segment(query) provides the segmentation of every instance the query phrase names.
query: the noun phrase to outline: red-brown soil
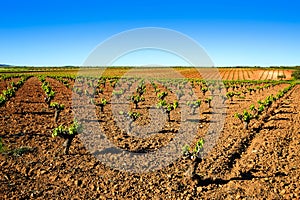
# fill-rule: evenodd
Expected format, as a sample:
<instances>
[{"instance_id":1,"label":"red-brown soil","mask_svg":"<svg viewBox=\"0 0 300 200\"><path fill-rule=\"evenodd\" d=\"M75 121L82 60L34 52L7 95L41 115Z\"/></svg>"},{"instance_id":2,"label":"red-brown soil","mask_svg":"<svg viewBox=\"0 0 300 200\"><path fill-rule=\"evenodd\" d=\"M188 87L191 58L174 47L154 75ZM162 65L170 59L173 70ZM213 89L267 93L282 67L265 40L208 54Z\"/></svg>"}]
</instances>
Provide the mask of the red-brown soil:
<instances>
[{"instance_id":1,"label":"red-brown soil","mask_svg":"<svg viewBox=\"0 0 300 200\"><path fill-rule=\"evenodd\" d=\"M232 116L237 112L241 112L251 104L271 94L275 94L281 89L285 88L288 84L281 84L251 95L247 94L244 99L234 99L233 103L226 102L226 121L217 143L212 150L197 167L197 172L202 179L191 180L185 175L192 162L182 157L162 169L152 172L137 174L117 170L105 165L88 152L80 138L76 137L71 146L69 155L62 155L61 151L63 140L59 138L51 138L52 129L61 124L68 125L72 122L74 115L72 108L72 91L56 80L50 78L46 79L56 93L54 101L66 105L56 124L53 119L55 110L49 109L44 100L45 95L40 83L36 77L31 77L4 106L0 107L0 136L6 149L16 149L26 146L31 149L20 156L16 153L0 154L0 199L151 199L269 199L300 199L300 167L300 136L299 132L300 124L300 85L296 86L268 112L273 114L262 119L251 121L249 130L244 130L242 124ZM115 144L121 148L133 151L140 148L148 148L152 150L168 144L180 126L180 109L171 112L171 122L166 124L165 132L152 136L148 139L138 139L126 136L126 133L115 125L111 112L111 104L107 104L102 113L97 110L98 121L92 120L88 123L96 123ZM202 103L200 109L201 119L198 130L195 130L196 140L207 135L208 123L212 116L206 104ZM145 115L148 107L156 102L156 96L152 91L145 95L146 101L141 103L138 111ZM107 86L101 98L105 97L110 102L112 98L112 86ZM205 98L197 85L194 91L201 99ZM139 119L136 123L143 125L147 124L147 117ZM169 95L167 101L174 101L174 95ZM84 119L90 117L82 111ZM147 84L147 91L151 91L151 86Z\"/></svg>"},{"instance_id":2,"label":"red-brown soil","mask_svg":"<svg viewBox=\"0 0 300 200\"><path fill-rule=\"evenodd\" d=\"M0 93L2 93L2 91L7 89L7 87L11 87L11 82L17 83L20 79L21 78L11 78L6 80L0 79Z\"/></svg>"},{"instance_id":3,"label":"red-brown soil","mask_svg":"<svg viewBox=\"0 0 300 200\"><path fill-rule=\"evenodd\" d=\"M271 69L265 68L267 69L258 68L260 69L242 68L219 68L218 70L223 80L279 80L278 75L284 75L287 77L283 79L286 80L290 80L292 79L291 74L292 74L292 70L287 70L289 69L283 70L275 69Z\"/></svg>"}]
</instances>

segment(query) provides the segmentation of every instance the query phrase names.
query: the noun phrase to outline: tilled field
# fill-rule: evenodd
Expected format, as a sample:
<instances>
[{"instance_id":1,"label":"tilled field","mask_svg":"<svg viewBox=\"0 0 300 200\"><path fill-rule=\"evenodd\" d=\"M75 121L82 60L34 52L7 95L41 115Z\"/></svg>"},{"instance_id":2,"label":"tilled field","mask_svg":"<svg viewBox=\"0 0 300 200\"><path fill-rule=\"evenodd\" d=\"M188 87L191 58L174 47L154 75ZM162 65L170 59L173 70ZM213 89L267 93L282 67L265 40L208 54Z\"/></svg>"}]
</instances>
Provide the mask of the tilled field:
<instances>
[{"instance_id":1,"label":"tilled field","mask_svg":"<svg viewBox=\"0 0 300 200\"><path fill-rule=\"evenodd\" d=\"M132 173L112 168L95 158L85 146L80 137L76 137L71 146L69 156L61 153L63 139L51 137L52 130L60 124L68 125L72 123L75 114L72 105L72 98L77 98L76 94L72 95L72 90L53 78L45 78L56 93L53 101L64 104L65 108L61 113L57 122L53 121L54 111L48 107L44 100L45 94L41 87L42 83L35 77L30 77L13 97L0 108L0 135L5 148L19 150L0 154L0 199L146 199L253 199L260 199L264 198L275 199L300 199L300 170L299 166L300 162L300 116L299 112L300 104L300 85L296 86L272 106L263 117L257 120L252 120L249 126L249 130L245 130L239 120L234 117L234 113L241 112L252 104L288 86L288 84L280 84L252 94L246 94L244 98L236 98L231 102L227 100L225 106L226 110L224 127L215 146L197 167L197 178L191 179L186 175L192 161L181 156L172 163L161 169L152 172L142 173ZM121 128L115 124L112 105L108 103L103 112L96 110L97 119L90 119L86 112L77 108L90 126L97 126L106 134L107 138L120 148L130 151L149 150L154 151L168 144L178 133L181 125L180 116L180 108L171 112L171 121L164 124L165 128L161 131L147 138L136 138L129 135ZM206 135L209 128L209 124L216 120L214 113L222 112L225 108L217 108L213 111L203 102L200 108L200 119L194 132L196 140ZM139 111L142 115L135 123L145 127L150 123L147 117L148 108L156 103L156 96L148 84L144 100L135 111ZM111 103L113 87L108 85L102 95ZM209 95L204 96L196 86L195 93L200 99ZM175 96L169 95L166 100L173 101ZM86 102L86 108L92 105ZM22 147L26 147L22 152Z\"/></svg>"}]
</instances>

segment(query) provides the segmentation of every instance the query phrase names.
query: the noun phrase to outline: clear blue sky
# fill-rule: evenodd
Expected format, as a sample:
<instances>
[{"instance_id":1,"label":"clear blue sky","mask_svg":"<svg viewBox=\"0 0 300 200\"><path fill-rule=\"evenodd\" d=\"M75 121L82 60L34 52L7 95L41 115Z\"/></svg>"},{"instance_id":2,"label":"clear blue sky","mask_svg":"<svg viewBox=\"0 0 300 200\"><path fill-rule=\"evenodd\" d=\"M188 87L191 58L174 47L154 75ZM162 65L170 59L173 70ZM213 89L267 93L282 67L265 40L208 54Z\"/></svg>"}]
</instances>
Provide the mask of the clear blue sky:
<instances>
[{"instance_id":1,"label":"clear blue sky","mask_svg":"<svg viewBox=\"0 0 300 200\"><path fill-rule=\"evenodd\" d=\"M159 0L137 1L130 0L124 1L92 0L76 1L51 0L47 1L27 0L28 1L4 0L0 2L0 63L16 65L44 66L81 65L93 49L100 43L109 37L120 32L130 29L144 27L160 27L172 29L184 33L197 41L207 52L217 66L254 65L264 66L277 65L300 65L300 1L295 0L285 1L253 0L249 1L237 0L211 1L207 0L189 1L191 0L179 1Z\"/></svg>"}]
</instances>

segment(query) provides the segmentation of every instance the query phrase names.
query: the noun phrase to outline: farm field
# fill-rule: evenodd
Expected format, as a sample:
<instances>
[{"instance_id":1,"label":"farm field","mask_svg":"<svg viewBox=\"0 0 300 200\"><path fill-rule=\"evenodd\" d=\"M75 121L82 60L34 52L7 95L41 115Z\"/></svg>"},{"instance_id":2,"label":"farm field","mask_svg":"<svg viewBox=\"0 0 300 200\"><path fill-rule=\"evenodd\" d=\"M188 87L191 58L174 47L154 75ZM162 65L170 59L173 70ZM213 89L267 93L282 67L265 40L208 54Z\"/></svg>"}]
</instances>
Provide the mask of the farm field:
<instances>
[{"instance_id":1,"label":"farm field","mask_svg":"<svg viewBox=\"0 0 300 200\"><path fill-rule=\"evenodd\" d=\"M204 78L201 76L210 76L212 69L213 71L218 70L220 77L224 80L282 80L290 80L293 69L285 68L246 68L248 67L240 68L195 68L175 67L174 70L178 72L183 76L187 78ZM128 67L108 68L103 69L99 68L90 68L80 69L77 67L59 68L61 67L43 68L36 68L32 67L28 69L29 68L14 68L12 69L8 67L0 69L0 74L16 74L20 73L32 75L45 75L62 76L66 75L73 76L77 76L79 69L83 75L86 74L88 75L92 73L95 75L100 74L103 76L122 76L126 73L132 68ZM145 67L141 68L134 68L139 73L145 74L158 73L158 71L167 72L162 68L148 68ZM280 78L283 74L285 76ZM217 75L215 72L213 75ZM199 71L201 72L199 75Z\"/></svg>"},{"instance_id":2,"label":"farm field","mask_svg":"<svg viewBox=\"0 0 300 200\"><path fill-rule=\"evenodd\" d=\"M292 70L288 69L265 68L264 68L218 68L220 75L223 80L280 80L280 76L283 75L286 77L282 79L290 80L291 78ZM202 78L200 74L199 74L193 70L189 69L179 68L178 71L179 71L185 75L190 78ZM201 71L209 73L211 69L207 68L203 68L205 69L198 69Z\"/></svg>"},{"instance_id":3,"label":"farm field","mask_svg":"<svg viewBox=\"0 0 300 200\"><path fill-rule=\"evenodd\" d=\"M72 69L38 70L0 71L0 114L0 136L1 140L0 167L0 199L59 199L63 197L67 199L250 199L300 199L300 85L291 79L292 69L232 68L220 68L218 74L209 69L176 68L172 71L160 68L142 68L131 72L130 68L110 68L103 70L89 68L85 70ZM71 127L75 117L87 132L98 132L94 129L102 131L107 139L117 147L128 152L142 153L153 152L166 146L182 134L182 127L188 121L190 126L183 131L191 132L193 136L189 144L192 150L175 158L166 157L160 169L148 172L135 173L125 170L128 165L154 166L146 160L138 161L125 154L121 157L112 152L104 153L113 162L109 166L97 158L99 146L87 143L86 134L76 134L76 127L69 149L64 145L67 137L63 138L63 134L56 128L60 126ZM192 152L198 141L204 140L205 145L207 135L214 135L210 128L211 124L217 127L222 117L225 123L218 129L220 133L212 149L202 158L196 157L200 151ZM163 113L164 118L150 119L150 111ZM136 134L147 132L144 138ZM53 131L56 129L58 137L53 137ZM121 164L125 169L118 169ZM185 145L178 147L180 151Z\"/></svg>"}]
</instances>

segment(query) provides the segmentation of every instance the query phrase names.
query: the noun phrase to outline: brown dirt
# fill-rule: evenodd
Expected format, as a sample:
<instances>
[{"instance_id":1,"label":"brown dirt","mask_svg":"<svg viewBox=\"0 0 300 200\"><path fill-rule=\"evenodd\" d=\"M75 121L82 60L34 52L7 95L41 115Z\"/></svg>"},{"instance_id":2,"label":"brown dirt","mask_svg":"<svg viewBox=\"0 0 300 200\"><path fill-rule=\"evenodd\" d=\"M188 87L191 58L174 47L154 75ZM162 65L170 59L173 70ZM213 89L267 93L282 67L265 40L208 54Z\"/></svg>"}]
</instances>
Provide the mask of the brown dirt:
<instances>
[{"instance_id":1,"label":"brown dirt","mask_svg":"<svg viewBox=\"0 0 300 200\"><path fill-rule=\"evenodd\" d=\"M12 78L4 80L2 78L0 81L0 93L1 95L2 91L7 89L7 87L11 87L11 82L17 83L20 79L21 78Z\"/></svg>"},{"instance_id":2,"label":"brown dirt","mask_svg":"<svg viewBox=\"0 0 300 200\"><path fill-rule=\"evenodd\" d=\"M280 75L283 74L287 77L283 80L290 80L292 79L291 74L292 74L292 70L288 70L266 69L261 69L241 68L228 68L230 69L224 68L219 68L219 71L223 80L279 80L276 75Z\"/></svg>"},{"instance_id":3,"label":"brown dirt","mask_svg":"<svg viewBox=\"0 0 300 200\"><path fill-rule=\"evenodd\" d=\"M288 85L278 85L262 92L251 95L247 94L245 99L234 99L234 103L227 103L226 122L221 135L216 145L206 158L202 160L197 169L197 173L201 175L202 179L193 181L185 177L186 172L192 162L182 157L166 167L157 171L141 174L134 174L116 170L104 165L88 152L80 139L76 137L71 146L71 155L61 155L62 138L51 138L52 129L59 124L71 124L74 115L71 105L72 91L56 80L47 78L56 94L54 101L65 104L66 108L62 112L57 124L53 121L54 111L48 108L44 101L44 93L37 78L33 77L27 80L23 86L17 91L16 96L10 99L4 106L0 107L0 136L8 149L15 149L25 146L30 147L31 151L20 155L0 154L0 199L150 199L253 199L300 199L300 167L300 136L299 132L300 124L300 86L296 86L273 110L273 114L264 121L256 120L250 123L250 130L245 131L239 121L233 117L235 112L241 112L251 104L271 94L275 94ZM133 150L140 148L146 148L154 149L167 144L174 135L179 126L180 108L177 112L172 111L171 117L172 121L168 124L164 134L159 134L149 139L126 138L126 134L114 124L111 112L111 105L107 105L103 113L97 112L100 122L100 126L114 143L121 148ZM156 96L151 93L147 93L145 102L140 105L139 111L146 114L148 106L154 104ZM203 137L207 130L208 124L204 119L199 125L196 138ZM200 109L202 113L201 117L208 120L212 117L207 106L204 102ZM113 87L107 86L101 98L105 97L110 101ZM196 93L200 98L204 98L197 86ZM171 95L167 101L172 101L175 97ZM135 122L144 123L148 118ZM147 91L151 91L150 85L147 85Z\"/></svg>"}]
</instances>

